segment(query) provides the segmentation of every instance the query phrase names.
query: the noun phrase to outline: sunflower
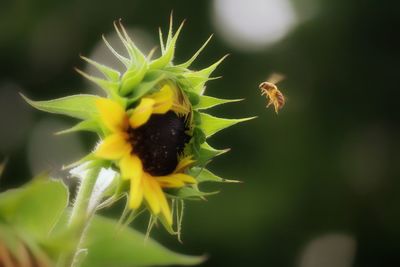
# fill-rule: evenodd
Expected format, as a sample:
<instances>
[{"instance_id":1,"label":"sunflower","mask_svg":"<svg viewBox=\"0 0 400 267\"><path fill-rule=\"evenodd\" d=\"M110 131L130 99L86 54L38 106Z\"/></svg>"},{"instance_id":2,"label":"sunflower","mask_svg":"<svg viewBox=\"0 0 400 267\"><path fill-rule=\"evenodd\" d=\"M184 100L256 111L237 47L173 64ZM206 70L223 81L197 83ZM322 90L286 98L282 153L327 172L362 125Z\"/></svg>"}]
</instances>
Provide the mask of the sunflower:
<instances>
[{"instance_id":1,"label":"sunflower","mask_svg":"<svg viewBox=\"0 0 400 267\"><path fill-rule=\"evenodd\" d=\"M219 177L208 170L206 165L215 157L225 153L228 149L218 150L209 145L207 139L221 130L252 118L232 119L220 118L208 114L203 111L225 103L235 102L240 100L221 99L205 95L205 84L215 78L210 76L226 56L207 67L200 70L193 70L189 68L212 38L210 37L193 56L183 63L175 64L174 59L176 43L184 23L173 34L171 17L169 30L165 39L160 29L159 33L161 54L158 58L153 58L154 50L145 56L133 42L120 22L114 22L115 29L126 51L127 56L116 51L103 36L103 40L110 51L125 67L124 73L85 57L81 58L102 73L103 77L96 77L78 70L80 74L103 89L107 98L94 95L75 95L48 101L33 101L25 97L26 101L36 108L44 111L66 115L82 120L71 128L60 133L66 133L80 131L89 131L97 133L100 137L99 145L88 155L71 166L76 166L95 159L98 164L108 168L110 164L119 170L122 178L122 185L129 183L129 207L133 210L138 210L144 202L156 218L161 218L168 231L176 233L171 227L176 218L178 233L182 216L184 200L203 199L214 192L202 192L197 184L205 182L236 182ZM121 192L117 190L115 194L117 199Z\"/></svg>"},{"instance_id":2,"label":"sunflower","mask_svg":"<svg viewBox=\"0 0 400 267\"><path fill-rule=\"evenodd\" d=\"M174 112L174 106L181 106L175 96L174 90L180 90L172 87L166 83L158 92L142 98L140 102L135 108L125 111L124 107L118 103L109 99L103 98L97 100L96 105L99 112L101 121L109 133L99 145L95 152L96 157L115 161L120 169L122 178L130 181L130 191L129 208L138 209L144 199L154 215L161 214L171 226L172 218L170 208L162 188L179 188L189 184L195 184L196 180L191 176L184 173L187 167L193 163L190 156L184 157L178 162L178 156L183 152L185 141L189 139L185 132L185 126L188 114L181 114Z\"/></svg>"}]
</instances>

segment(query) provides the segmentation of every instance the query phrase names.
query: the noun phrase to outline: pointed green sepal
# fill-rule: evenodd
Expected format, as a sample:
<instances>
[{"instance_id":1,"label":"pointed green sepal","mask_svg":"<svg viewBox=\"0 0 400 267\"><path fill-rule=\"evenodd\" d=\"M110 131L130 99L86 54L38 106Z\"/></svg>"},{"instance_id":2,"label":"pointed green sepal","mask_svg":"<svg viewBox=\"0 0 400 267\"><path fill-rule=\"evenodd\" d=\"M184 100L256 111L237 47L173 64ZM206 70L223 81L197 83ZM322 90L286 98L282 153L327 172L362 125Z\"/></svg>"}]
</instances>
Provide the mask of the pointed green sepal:
<instances>
[{"instance_id":1,"label":"pointed green sepal","mask_svg":"<svg viewBox=\"0 0 400 267\"><path fill-rule=\"evenodd\" d=\"M189 91L190 92L186 92L187 95L191 104L196 111L197 108L196 107L199 103L200 99L200 95L194 93Z\"/></svg>"},{"instance_id":2,"label":"pointed green sepal","mask_svg":"<svg viewBox=\"0 0 400 267\"><path fill-rule=\"evenodd\" d=\"M199 146L205 142L206 140L206 136L202 129L198 127L194 127L193 130L193 139L192 139L195 145ZM195 120L195 117L194 118Z\"/></svg>"},{"instance_id":3,"label":"pointed green sepal","mask_svg":"<svg viewBox=\"0 0 400 267\"><path fill-rule=\"evenodd\" d=\"M148 60L144 62L146 62L146 63L150 61L151 61L152 58L157 49L157 47L153 47L148 54L146 58Z\"/></svg>"},{"instance_id":4,"label":"pointed green sepal","mask_svg":"<svg viewBox=\"0 0 400 267\"><path fill-rule=\"evenodd\" d=\"M155 79L150 81L140 83L135 89L132 93L128 100L128 105L129 105L135 102L141 98L143 96L148 93L152 90L155 90L160 81L164 79L165 77L163 74Z\"/></svg>"},{"instance_id":5,"label":"pointed green sepal","mask_svg":"<svg viewBox=\"0 0 400 267\"><path fill-rule=\"evenodd\" d=\"M126 95L132 92L135 87L142 81L148 69L148 65L145 61L140 68L138 70L134 71L129 71L124 74L120 91L121 95Z\"/></svg>"},{"instance_id":6,"label":"pointed green sepal","mask_svg":"<svg viewBox=\"0 0 400 267\"><path fill-rule=\"evenodd\" d=\"M198 188L188 187L182 187L182 188L171 190L170 195L172 198L190 200L205 200L203 199L207 196L214 195L219 193L219 191L207 192L202 192L197 189Z\"/></svg>"},{"instance_id":7,"label":"pointed green sepal","mask_svg":"<svg viewBox=\"0 0 400 267\"><path fill-rule=\"evenodd\" d=\"M153 69L159 69L164 67L169 63L170 63L173 57L174 52L172 47L168 47L170 48L165 52L167 53L158 58L154 60L150 63L150 68Z\"/></svg>"},{"instance_id":8,"label":"pointed green sepal","mask_svg":"<svg viewBox=\"0 0 400 267\"><path fill-rule=\"evenodd\" d=\"M220 118L212 116L208 114L202 113L200 113L201 123L201 127L207 138L220 131L224 129L234 125L238 123L250 120L256 118L254 117L245 118L239 119L232 119Z\"/></svg>"},{"instance_id":9,"label":"pointed green sepal","mask_svg":"<svg viewBox=\"0 0 400 267\"><path fill-rule=\"evenodd\" d=\"M168 47L168 45L171 41L173 36L173 11L171 11L170 15L169 28L167 38L166 47Z\"/></svg>"},{"instance_id":10,"label":"pointed green sepal","mask_svg":"<svg viewBox=\"0 0 400 267\"><path fill-rule=\"evenodd\" d=\"M200 146L200 150L208 151L209 154L213 154L215 158L215 156L217 156L221 155L230 151L230 148L222 149L217 149L213 147L206 142L205 142Z\"/></svg>"},{"instance_id":11,"label":"pointed green sepal","mask_svg":"<svg viewBox=\"0 0 400 267\"><path fill-rule=\"evenodd\" d=\"M98 112L95 103L99 97L94 95L86 95L84 94L69 96L57 99L46 101L33 101L21 94L20 94L26 102L36 109L47 112L52 113L64 115L80 119L92 119L98 117Z\"/></svg>"},{"instance_id":12,"label":"pointed green sepal","mask_svg":"<svg viewBox=\"0 0 400 267\"><path fill-rule=\"evenodd\" d=\"M74 69L85 78L91 81L97 85L102 89L109 95L113 95L118 90L119 86L119 82L110 81L106 80L96 77L90 75L76 68Z\"/></svg>"},{"instance_id":13,"label":"pointed green sepal","mask_svg":"<svg viewBox=\"0 0 400 267\"><path fill-rule=\"evenodd\" d=\"M165 48L165 52L162 56L157 59L153 60L150 64L150 68L153 69L159 69L164 67L173 60L175 51L175 48L176 42L178 38L182 28L184 24L184 20L171 40L167 40L167 44ZM170 32L171 34L171 29Z\"/></svg>"},{"instance_id":14,"label":"pointed green sepal","mask_svg":"<svg viewBox=\"0 0 400 267\"><path fill-rule=\"evenodd\" d=\"M81 55L81 59L82 59L93 66L98 70L109 80L114 82L118 82L119 81L120 73L117 71L109 67L99 63L86 57L82 56Z\"/></svg>"},{"instance_id":15,"label":"pointed green sepal","mask_svg":"<svg viewBox=\"0 0 400 267\"><path fill-rule=\"evenodd\" d=\"M122 62L125 66L127 69L130 65L130 60L125 57L121 55L117 52L116 51L109 43L106 39L104 35L102 35L102 38L104 42L107 47L116 58Z\"/></svg>"},{"instance_id":16,"label":"pointed green sepal","mask_svg":"<svg viewBox=\"0 0 400 267\"><path fill-rule=\"evenodd\" d=\"M100 127L99 129L99 124L97 121L93 120L86 120L82 121L70 128L57 132L56 131L56 135L60 135L70 133L81 131L87 131L91 132L100 133L101 131Z\"/></svg>"},{"instance_id":17,"label":"pointed green sepal","mask_svg":"<svg viewBox=\"0 0 400 267\"><path fill-rule=\"evenodd\" d=\"M241 183L241 181L235 180L231 180L225 179L216 175L210 171L204 168L194 167L189 170L189 175L195 177L198 182L198 183L207 182L211 182L230 183Z\"/></svg>"},{"instance_id":18,"label":"pointed green sepal","mask_svg":"<svg viewBox=\"0 0 400 267\"><path fill-rule=\"evenodd\" d=\"M205 83L209 81L214 80L221 78L222 77L205 77L194 72L188 72L190 73L186 73L182 76L184 76L188 84L191 91L200 95L202 94L203 86L204 88Z\"/></svg>"},{"instance_id":19,"label":"pointed green sepal","mask_svg":"<svg viewBox=\"0 0 400 267\"><path fill-rule=\"evenodd\" d=\"M201 95L199 95L199 100L197 104L195 106L194 104L194 109L198 109L198 110L211 108L218 105L229 103L238 102L244 100L242 99L222 99L209 96Z\"/></svg>"},{"instance_id":20,"label":"pointed green sepal","mask_svg":"<svg viewBox=\"0 0 400 267\"><path fill-rule=\"evenodd\" d=\"M216 68L230 55L228 54L226 54L220 59L216 62L210 66L197 72L198 73L203 76L208 77L213 73Z\"/></svg>"},{"instance_id":21,"label":"pointed green sepal","mask_svg":"<svg viewBox=\"0 0 400 267\"><path fill-rule=\"evenodd\" d=\"M95 153L90 153L88 154L82 158L78 160L67 165L63 165L62 168L62 170L68 170L76 167L90 161L98 160L98 158L93 154Z\"/></svg>"},{"instance_id":22,"label":"pointed green sepal","mask_svg":"<svg viewBox=\"0 0 400 267\"><path fill-rule=\"evenodd\" d=\"M186 68L190 67L190 66L196 59L199 55L204 49L212 38L214 36L212 35L211 35L195 54L187 61L181 64L176 65L176 67Z\"/></svg>"},{"instance_id":23,"label":"pointed green sepal","mask_svg":"<svg viewBox=\"0 0 400 267\"><path fill-rule=\"evenodd\" d=\"M161 28L159 28L159 39L161 50L161 54L163 55L165 51L165 48L163 38L163 34Z\"/></svg>"},{"instance_id":24,"label":"pointed green sepal","mask_svg":"<svg viewBox=\"0 0 400 267\"><path fill-rule=\"evenodd\" d=\"M183 74L184 77L190 82L194 92L201 94L204 86L207 81L220 78L221 77L210 78L210 76L214 70L218 67L218 65L222 63L222 61L229 55L225 55L219 60L210 66L199 71L189 72Z\"/></svg>"},{"instance_id":25,"label":"pointed green sepal","mask_svg":"<svg viewBox=\"0 0 400 267\"><path fill-rule=\"evenodd\" d=\"M130 63L132 63L132 60L135 59L135 54L127 39L122 34L118 27L118 25L116 21L114 21L114 25L115 31L116 31L119 38L123 44L129 55L130 59ZM122 27L121 21L119 21L119 25L123 31L125 31L123 25Z\"/></svg>"},{"instance_id":26,"label":"pointed green sepal","mask_svg":"<svg viewBox=\"0 0 400 267\"><path fill-rule=\"evenodd\" d=\"M206 142L202 144L201 144L198 150L195 154L196 164L199 166L205 166L214 158L230 151L230 149L216 149L212 147L207 143Z\"/></svg>"},{"instance_id":27,"label":"pointed green sepal","mask_svg":"<svg viewBox=\"0 0 400 267\"><path fill-rule=\"evenodd\" d=\"M131 67L136 66L140 66L146 61L146 57L145 56L138 48L131 39L127 33L127 32L120 19L118 22L119 26L115 20L114 22L114 27L120 39L124 45L130 57L130 65Z\"/></svg>"}]
</instances>

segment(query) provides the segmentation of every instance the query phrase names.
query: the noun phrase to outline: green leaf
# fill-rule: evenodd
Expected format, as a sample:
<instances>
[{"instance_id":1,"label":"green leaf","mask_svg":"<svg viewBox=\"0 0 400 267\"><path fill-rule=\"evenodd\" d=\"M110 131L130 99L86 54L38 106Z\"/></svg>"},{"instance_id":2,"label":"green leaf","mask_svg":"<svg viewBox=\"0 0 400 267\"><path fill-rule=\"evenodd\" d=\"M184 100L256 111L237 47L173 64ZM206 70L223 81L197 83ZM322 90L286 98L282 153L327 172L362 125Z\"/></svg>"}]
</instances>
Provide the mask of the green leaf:
<instances>
[{"instance_id":1,"label":"green leaf","mask_svg":"<svg viewBox=\"0 0 400 267\"><path fill-rule=\"evenodd\" d=\"M75 95L47 101L33 101L21 94L25 101L33 107L39 110L51 113L66 115L72 117L80 119L90 119L94 118L98 116L98 112L95 103L99 96L81 94L79 95Z\"/></svg>"},{"instance_id":2,"label":"green leaf","mask_svg":"<svg viewBox=\"0 0 400 267\"><path fill-rule=\"evenodd\" d=\"M202 109L206 109L219 105L227 103L238 102L244 100L242 99L223 99L207 96L203 95L199 95L199 101L194 107L194 109L198 109L198 110Z\"/></svg>"},{"instance_id":3,"label":"green leaf","mask_svg":"<svg viewBox=\"0 0 400 267\"><path fill-rule=\"evenodd\" d=\"M254 117L245 118L239 119L228 119L215 117L208 114L202 113L200 113L201 123L201 127L207 138L220 131L226 128L241 122L247 121L256 118Z\"/></svg>"},{"instance_id":4,"label":"green leaf","mask_svg":"<svg viewBox=\"0 0 400 267\"><path fill-rule=\"evenodd\" d=\"M6 191L0 194L0 218L2 218L9 224L14 226L24 232L27 232L31 236L38 240L42 240L47 237L52 228L60 217L67 205L68 199L68 191L65 185L59 180L44 180L42 179L36 180L20 188Z\"/></svg>"},{"instance_id":5,"label":"green leaf","mask_svg":"<svg viewBox=\"0 0 400 267\"><path fill-rule=\"evenodd\" d=\"M88 254L82 262L82 266L87 267L107 267L111 266L116 267L143 266L174 265L194 265L199 264L204 261L204 257L187 256L173 252L150 239L146 241L144 235L132 229L127 227L119 229L116 221L102 217L96 216L93 221L92 225L89 230L84 246L88 248Z\"/></svg>"},{"instance_id":6,"label":"green leaf","mask_svg":"<svg viewBox=\"0 0 400 267\"><path fill-rule=\"evenodd\" d=\"M213 182L232 183L239 183L242 181L235 180L231 180L225 179L216 175L210 171L204 168L196 167L194 167L189 170L189 175L195 177L198 182L198 183L207 182Z\"/></svg>"},{"instance_id":7,"label":"green leaf","mask_svg":"<svg viewBox=\"0 0 400 267\"><path fill-rule=\"evenodd\" d=\"M72 127L58 132L56 134L58 135L70 133L79 131L83 131L96 132L96 133L101 132L101 130L97 121L93 120L85 120L81 122L80 122Z\"/></svg>"}]
</instances>

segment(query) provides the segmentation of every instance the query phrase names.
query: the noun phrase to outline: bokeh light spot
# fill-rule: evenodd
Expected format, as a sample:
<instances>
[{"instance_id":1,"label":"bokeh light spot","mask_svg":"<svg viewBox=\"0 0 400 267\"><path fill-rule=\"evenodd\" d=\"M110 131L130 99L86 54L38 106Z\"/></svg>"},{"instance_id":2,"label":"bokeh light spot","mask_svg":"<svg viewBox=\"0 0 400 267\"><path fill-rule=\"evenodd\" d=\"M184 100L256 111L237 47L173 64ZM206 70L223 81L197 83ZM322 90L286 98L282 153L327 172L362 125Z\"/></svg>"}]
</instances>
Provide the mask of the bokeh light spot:
<instances>
[{"instance_id":1,"label":"bokeh light spot","mask_svg":"<svg viewBox=\"0 0 400 267\"><path fill-rule=\"evenodd\" d=\"M301 256L299 267L303 267L351 267L353 263L354 258L356 249L356 242L354 238L348 235L344 234L338 234L335 233L331 234L327 234L318 237L313 240L307 244Z\"/></svg>"},{"instance_id":2,"label":"bokeh light spot","mask_svg":"<svg viewBox=\"0 0 400 267\"><path fill-rule=\"evenodd\" d=\"M254 0L250 1L242 0L214 0L213 10L214 24L217 31L230 45L238 49L245 50L258 50L277 42L287 35L288 32L295 26L298 21L297 15L290 1L288 0Z\"/></svg>"}]
</instances>

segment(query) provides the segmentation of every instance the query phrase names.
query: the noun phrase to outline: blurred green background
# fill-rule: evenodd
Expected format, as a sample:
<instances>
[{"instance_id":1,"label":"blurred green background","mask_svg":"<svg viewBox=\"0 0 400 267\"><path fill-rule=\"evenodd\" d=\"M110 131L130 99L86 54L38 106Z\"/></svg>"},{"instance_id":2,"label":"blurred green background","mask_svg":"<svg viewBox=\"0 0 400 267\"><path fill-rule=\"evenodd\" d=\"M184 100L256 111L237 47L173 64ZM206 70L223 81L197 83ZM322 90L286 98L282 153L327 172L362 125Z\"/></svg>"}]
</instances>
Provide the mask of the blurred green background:
<instances>
[{"instance_id":1,"label":"blurred green background","mask_svg":"<svg viewBox=\"0 0 400 267\"><path fill-rule=\"evenodd\" d=\"M49 99L77 93L92 93L98 90L73 71L74 66L90 71L79 58L79 53L117 67L110 54L101 43L101 34L106 35L117 47L112 22L120 17L135 41L146 51L158 43L158 26L167 31L169 13L173 9L176 25L186 17L187 21L177 46L176 63L185 60L214 32L214 39L193 67L198 69L215 61L227 53L231 54L216 72L224 78L208 83L207 94L227 98L245 98L245 101L213 109L212 114L232 117L259 116L256 120L229 129L212 138L209 143L219 148L231 147L232 151L211 162L211 169L223 177L243 180L244 184L210 185L209 189L222 191L205 202L187 202L183 228L183 245L158 228L153 233L154 238L180 252L209 255L209 260L202 266L299 266L303 267L386 266L400 266L400 187L399 95L400 47L399 37L400 19L400 2L393 1L299 0L219 0L207 1L119 0L109 1L1 0L0 5L0 157L9 159L0 184L1 190L19 186L41 171L50 171L57 176L67 176L58 171L61 165L73 161L93 147L95 136L88 134L55 136L51 133L72 126L72 120L35 111L22 102L19 91L34 99ZM289 101L278 116L270 109L265 109L266 100L259 95L258 84L274 72L284 73L287 79L279 85Z\"/></svg>"}]
</instances>

